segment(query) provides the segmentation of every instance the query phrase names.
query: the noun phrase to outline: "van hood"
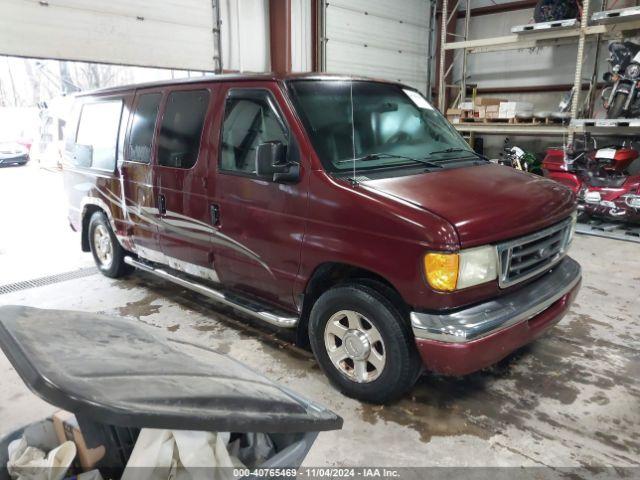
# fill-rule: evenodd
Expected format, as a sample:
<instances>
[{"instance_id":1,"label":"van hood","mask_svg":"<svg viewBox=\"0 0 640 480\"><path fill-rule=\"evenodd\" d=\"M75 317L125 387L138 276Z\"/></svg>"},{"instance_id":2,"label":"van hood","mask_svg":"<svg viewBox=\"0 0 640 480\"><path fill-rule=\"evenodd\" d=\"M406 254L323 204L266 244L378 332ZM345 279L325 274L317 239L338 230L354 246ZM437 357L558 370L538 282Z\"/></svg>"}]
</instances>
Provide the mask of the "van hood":
<instances>
[{"instance_id":1,"label":"van hood","mask_svg":"<svg viewBox=\"0 0 640 480\"><path fill-rule=\"evenodd\" d=\"M366 188L416 205L447 220L456 228L462 248L496 242L530 233L555 223L569 216L575 207L575 197L569 189L555 182L536 175L521 172L509 167L492 164L488 164L428 172L423 174L383 179L371 179L361 183Z\"/></svg>"}]
</instances>

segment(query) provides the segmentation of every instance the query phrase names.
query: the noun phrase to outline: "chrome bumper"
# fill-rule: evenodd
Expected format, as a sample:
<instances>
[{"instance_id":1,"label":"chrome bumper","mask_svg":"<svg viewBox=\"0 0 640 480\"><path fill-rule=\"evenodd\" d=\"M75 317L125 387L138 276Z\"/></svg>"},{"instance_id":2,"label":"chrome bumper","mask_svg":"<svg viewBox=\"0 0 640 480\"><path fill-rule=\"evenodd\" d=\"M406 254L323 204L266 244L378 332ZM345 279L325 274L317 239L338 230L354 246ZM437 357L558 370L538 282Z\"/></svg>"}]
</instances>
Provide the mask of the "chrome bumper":
<instances>
[{"instance_id":1,"label":"chrome bumper","mask_svg":"<svg viewBox=\"0 0 640 480\"><path fill-rule=\"evenodd\" d=\"M411 312L410 317L415 338L454 343L470 342L530 319L539 314L573 289L581 279L581 266L570 257L566 257L548 273L533 283L511 294L452 313L438 314Z\"/></svg>"}]
</instances>

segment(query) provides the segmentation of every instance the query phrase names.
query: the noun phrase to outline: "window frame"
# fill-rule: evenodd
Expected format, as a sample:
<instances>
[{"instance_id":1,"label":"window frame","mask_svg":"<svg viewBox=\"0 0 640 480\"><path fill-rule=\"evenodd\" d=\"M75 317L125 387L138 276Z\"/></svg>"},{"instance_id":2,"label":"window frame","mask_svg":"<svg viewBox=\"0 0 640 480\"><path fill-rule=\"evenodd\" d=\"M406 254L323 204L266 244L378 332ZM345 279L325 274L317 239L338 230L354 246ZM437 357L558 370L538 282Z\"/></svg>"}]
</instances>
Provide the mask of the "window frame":
<instances>
[{"instance_id":1,"label":"window frame","mask_svg":"<svg viewBox=\"0 0 640 480\"><path fill-rule=\"evenodd\" d=\"M228 90L225 97L220 124L217 171L218 174L231 175L263 180L274 184L273 180L261 177L254 173L245 172L240 170L232 170L222 168L222 157L224 133L224 125L228 102L235 99L242 99L266 101L271 108L279 124L283 130L287 139L287 161L292 162L292 150L298 147L293 145L296 142L294 137L275 96L271 90L265 87L233 87ZM297 158L296 163L300 163Z\"/></svg>"},{"instance_id":2,"label":"window frame","mask_svg":"<svg viewBox=\"0 0 640 480\"><path fill-rule=\"evenodd\" d=\"M152 91L135 92L133 103L129 112L129 117L130 117L123 149L123 163L130 163L138 165L144 165L151 166L155 164L154 160L156 151L156 144L159 125L158 120L160 119L165 97L166 96L164 92L160 90L154 90ZM131 145L131 139L134 125L135 117L140 101L141 97L147 95L159 95L159 99L150 147L150 156L148 162L144 162L130 158L128 154L128 149Z\"/></svg>"},{"instance_id":3,"label":"window frame","mask_svg":"<svg viewBox=\"0 0 640 480\"><path fill-rule=\"evenodd\" d=\"M74 152L76 146L79 145L77 141L85 105L91 105L118 102L120 103L120 109L117 126L117 133L115 138L114 159L114 164L113 169L94 167L92 157L92 165L88 167L75 164L72 160L69 164L76 169L80 169L88 171L94 171L114 173L117 171L119 163L119 153L118 146L119 146L125 101L124 97L120 96L115 97L95 97L80 103L80 108L77 115L77 120L73 137L73 142Z\"/></svg>"}]
</instances>

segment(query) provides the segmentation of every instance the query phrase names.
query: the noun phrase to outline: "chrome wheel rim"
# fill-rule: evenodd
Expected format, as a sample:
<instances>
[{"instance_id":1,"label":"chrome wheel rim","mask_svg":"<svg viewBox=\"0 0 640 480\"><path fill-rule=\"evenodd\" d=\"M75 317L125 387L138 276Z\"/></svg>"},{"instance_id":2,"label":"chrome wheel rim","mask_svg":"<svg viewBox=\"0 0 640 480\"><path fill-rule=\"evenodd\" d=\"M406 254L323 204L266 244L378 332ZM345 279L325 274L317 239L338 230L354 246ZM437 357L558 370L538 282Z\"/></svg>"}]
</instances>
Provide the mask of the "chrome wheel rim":
<instances>
[{"instance_id":1,"label":"chrome wheel rim","mask_svg":"<svg viewBox=\"0 0 640 480\"><path fill-rule=\"evenodd\" d=\"M106 269L110 268L113 261L113 247L110 235L105 226L101 225L97 225L94 230L93 237L93 244L95 249L95 253L101 267Z\"/></svg>"},{"instance_id":2,"label":"chrome wheel rim","mask_svg":"<svg viewBox=\"0 0 640 480\"><path fill-rule=\"evenodd\" d=\"M354 310L341 310L330 317L325 328L324 340L326 351L334 367L350 380L359 383L368 383L374 381L382 374L386 361L386 349L379 330L364 316Z\"/></svg>"}]
</instances>

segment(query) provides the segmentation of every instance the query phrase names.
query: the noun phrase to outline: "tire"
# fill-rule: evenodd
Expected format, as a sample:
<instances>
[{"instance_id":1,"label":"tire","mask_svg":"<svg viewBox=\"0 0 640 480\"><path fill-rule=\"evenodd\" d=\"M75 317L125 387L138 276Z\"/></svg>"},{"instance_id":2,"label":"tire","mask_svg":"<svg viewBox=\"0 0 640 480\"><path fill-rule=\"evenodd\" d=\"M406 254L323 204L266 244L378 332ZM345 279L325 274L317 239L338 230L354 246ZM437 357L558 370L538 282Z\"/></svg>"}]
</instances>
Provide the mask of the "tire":
<instances>
[{"instance_id":1,"label":"tire","mask_svg":"<svg viewBox=\"0 0 640 480\"><path fill-rule=\"evenodd\" d=\"M577 221L583 223L585 223L589 221L590 220L590 216L589 213L588 213L583 210L579 210L577 216Z\"/></svg>"},{"instance_id":2,"label":"tire","mask_svg":"<svg viewBox=\"0 0 640 480\"><path fill-rule=\"evenodd\" d=\"M408 319L404 318L390 300L370 286L362 283L350 283L334 287L320 296L311 310L309 322L309 339L314 354L321 368L335 387L349 397L376 404L384 404L396 399L408 391L415 383L421 371L422 363L416 348ZM367 358L362 360L368 345L370 353ZM330 360L329 349L336 362ZM337 337L344 334L338 342Z\"/></svg>"},{"instance_id":3,"label":"tire","mask_svg":"<svg viewBox=\"0 0 640 480\"><path fill-rule=\"evenodd\" d=\"M625 118L622 115L627 99L627 94L616 94L613 101L607 110L607 119Z\"/></svg>"},{"instance_id":4,"label":"tire","mask_svg":"<svg viewBox=\"0 0 640 480\"><path fill-rule=\"evenodd\" d=\"M127 253L121 246L117 240L110 226L106 216L101 210L93 213L90 219L88 231L90 249L97 267L106 276L110 278L119 278L129 273L134 269L129 265L124 262L124 258Z\"/></svg>"}]
</instances>

